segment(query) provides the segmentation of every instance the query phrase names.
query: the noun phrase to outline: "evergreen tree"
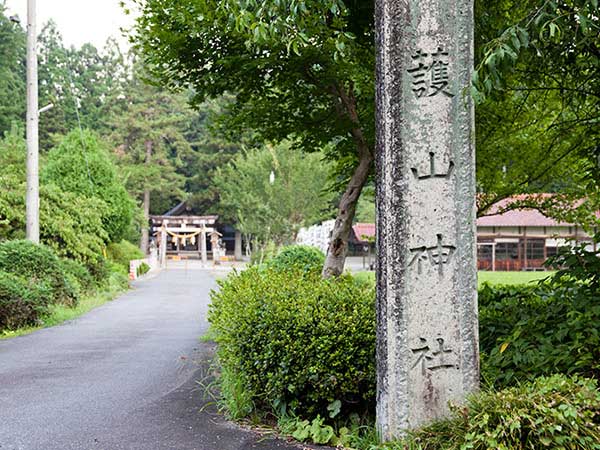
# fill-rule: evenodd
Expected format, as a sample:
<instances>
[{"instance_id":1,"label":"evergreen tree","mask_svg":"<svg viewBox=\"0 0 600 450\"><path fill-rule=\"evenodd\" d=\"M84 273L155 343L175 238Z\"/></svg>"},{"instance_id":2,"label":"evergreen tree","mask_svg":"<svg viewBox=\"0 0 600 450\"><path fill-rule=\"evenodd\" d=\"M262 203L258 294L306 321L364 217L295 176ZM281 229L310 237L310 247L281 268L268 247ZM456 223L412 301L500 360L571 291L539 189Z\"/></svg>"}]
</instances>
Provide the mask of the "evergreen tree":
<instances>
[{"instance_id":1,"label":"evergreen tree","mask_svg":"<svg viewBox=\"0 0 600 450\"><path fill-rule=\"evenodd\" d=\"M13 123L21 123L25 120L26 76L25 69L26 49L26 35L20 25L11 21L6 15L6 9L4 3L0 1L0 137L10 130Z\"/></svg>"},{"instance_id":2,"label":"evergreen tree","mask_svg":"<svg viewBox=\"0 0 600 450\"><path fill-rule=\"evenodd\" d=\"M133 77L126 89L124 94L110 100L110 111L111 117L108 122L111 133L110 138L129 192L135 197L142 206L145 216L142 228L141 248L146 252L148 240L147 224L150 213L159 214L185 198L185 177L177 171L182 167L182 160L191 154L191 148L184 134L191 120L192 112L187 106L185 97L177 96L143 82L141 68L137 67Z\"/></svg>"}]
</instances>

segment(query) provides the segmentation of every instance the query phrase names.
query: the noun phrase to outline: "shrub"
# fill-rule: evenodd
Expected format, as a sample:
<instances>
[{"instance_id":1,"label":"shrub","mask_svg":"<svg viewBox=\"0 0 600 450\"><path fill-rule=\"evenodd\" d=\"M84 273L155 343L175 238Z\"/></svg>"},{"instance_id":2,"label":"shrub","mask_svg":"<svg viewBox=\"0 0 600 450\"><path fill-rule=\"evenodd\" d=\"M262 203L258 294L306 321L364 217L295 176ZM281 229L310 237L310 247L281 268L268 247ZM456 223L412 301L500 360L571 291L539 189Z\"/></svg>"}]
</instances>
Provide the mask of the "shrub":
<instances>
[{"instance_id":1,"label":"shrub","mask_svg":"<svg viewBox=\"0 0 600 450\"><path fill-rule=\"evenodd\" d=\"M101 142L95 134L86 130L82 133L78 130L68 133L58 146L49 151L41 176L42 184L55 184L61 191L68 192L92 199L100 200L105 204L101 211L101 221L109 239L117 241L124 237L134 216L135 202L129 195L117 174L117 169L105 144Z\"/></svg>"},{"instance_id":2,"label":"shrub","mask_svg":"<svg viewBox=\"0 0 600 450\"><path fill-rule=\"evenodd\" d=\"M538 298L536 294L537 286L519 285L492 285L485 283L478 291L480 334L480 351L485 354L489 354L503 342L498 343L512 332L515 326L523 316L524 311L530 309L532 305Z\"/></svg>"},{"instance_id":3,"label":"shrub","mask_svg":"<svg viewBox=\"0 0 600 450\"><path fill-rule=\"evenodd\" d=\"M77 288L71 281L65 271L61 261L52 250L43 245L39 245L23 240L7 241L0 243L0 270L10 273L27 280L31 284L44 284L51 292L53 302L60 303L71 306L77 304L79 296Z\"/></svg>"},{"instance_id":4,"label":"shrub","mask_svg":"<svg viewBox=\"0 0 600 450\"><path fill-rule=\"evenodd\" d=\"M141 263L139 267L137 269L137 275L138 277L143 275L149 272L150 271L150 267L149 265L145 263Z\"/></svg>"},{"instance_id":5,"label":"shrub","mask_svg":"<svg viewBox=\"0 0 600 450\"><path fill-rule=\"evenodd\" d=\"M325 259L325 255L318 249L314 247L303 245L296 245L283 248L278 255L267 262L268 266L278 270L300 270L306 273L320 273L323 267Z\"/></svg>"},{"instance_id":6,"label":"shrub","mask_svg":"<svg viewBox=\"0 0 600 450\"><path fill-rule=\"evenodd\" d=\"M406 443L391 446L398 449L445 450L460 450L464 449L481 450L493 449L506 450L533 449L580 449L585 450L600 449L600 393L596 381L555 375L551 377L541 377L530 383L496 392L483 392L471 397L465 407L454 407L453 418L437 422L414 433Z\"/></svg>"},{"instance_id":7,"label":"shrub","mask_svg":"<svg viewBox=\"0 0 600 450\"><path fill-rule=\"evenodd\" d=\"M93 276L85 265L75 260L65 258L61 260L61 264L65 273L71 282L78 287L80 291L89 293L93 291L96 286L97 288L97 283Z\"/></svg>"},{"instance_id":8,"label":"shrub","mask_svg":"<svg viewBox=\"0 0 600 450\"><path fill-rule=\"evenodd\" d=\"M209 313L209 320L216 334L220 362L232 382L243 385L254 406L260 409L276 408L278 412L286 412L314 417L318 414L329 416L328 406L336 401L336 410L346 415L354 411L364 413L374 404L375 386L375 337L374 290L357 282L349 275L335 280L323 280L318 277L307 277L299 271L284 271L254 266L243 272L231 274L227 279L219 281L220 290L211 292L212 302ZM236 401L227 397L225 402ZM239 407L244 412L249 408Z\"/></svg>"},{"instance_id":9,"label":"shrub","mask_svg":"<svg viewBox=\"0 0 600 450\"><path fill-rule=\"evenodd\" d=\"M576 279L562 274L549 282L542 283L535 287L496 287L484 286L480 293L480 339L482 355L482 373L485 380L499 387L512 385L517 381L530 380L540 375L563 374L578 374L589 377L600 377L600 291L593 283L581 278Z\"/></svg>"},{"instance_id":10,"label":"shrub","mask_svg":"<svg viewBox=\"0 0 600 450\"><path fill-rule=\"evenodd\" d=\"M130 261L143 258L144 256L141 250L136 245L124 240L118 243L112 243L107 246L107 255L110 260L124 268L127 274L129 271L130 265Z\"/></svg>"},{"instance_id":11,"label":"shrub","mask_svg":"<svg viewBox=\"0 0 600 450\"><path fill-rule=\"evenodd\" d=\"M41 316L47 313L49 304L52 302L52 293L47 285L29 283L24 279L0 270L0 331L7 330L11 330L30 325L35 325Z\"/></svg>"}]
</instances>

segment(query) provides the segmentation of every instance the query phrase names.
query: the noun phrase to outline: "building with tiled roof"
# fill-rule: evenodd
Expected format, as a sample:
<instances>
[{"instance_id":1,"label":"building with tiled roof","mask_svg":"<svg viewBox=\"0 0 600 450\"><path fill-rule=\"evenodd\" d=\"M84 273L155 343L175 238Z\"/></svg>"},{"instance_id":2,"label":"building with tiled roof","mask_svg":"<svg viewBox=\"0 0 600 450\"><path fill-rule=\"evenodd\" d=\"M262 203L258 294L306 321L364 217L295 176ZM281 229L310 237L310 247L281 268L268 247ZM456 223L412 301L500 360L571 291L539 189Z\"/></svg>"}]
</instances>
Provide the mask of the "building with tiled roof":
<instances>
[{"instance_id":1,"label":"building with tiled roof","mask_svg":"<svg viewBox=\"0 0 600 450\"><path fill-rule=\"evenodd\" d=\"M560 222L546 216L536 209L518 209L495 213L493 209L490 214L477 219L477 232L478 266L479 270L513 271L530 270L544 270L544 263L548 257L555 255L560 247L564 247L579 243L589 242L590 248L596 250L590 236L579 226L570 223ZM352 254L359 255L374 241L376 232L374 224L364 223L357 223L353 228L350 239L350 250ZM495 211L501 211L505 203L500 203Z\"/></svg>"}]
</instances>

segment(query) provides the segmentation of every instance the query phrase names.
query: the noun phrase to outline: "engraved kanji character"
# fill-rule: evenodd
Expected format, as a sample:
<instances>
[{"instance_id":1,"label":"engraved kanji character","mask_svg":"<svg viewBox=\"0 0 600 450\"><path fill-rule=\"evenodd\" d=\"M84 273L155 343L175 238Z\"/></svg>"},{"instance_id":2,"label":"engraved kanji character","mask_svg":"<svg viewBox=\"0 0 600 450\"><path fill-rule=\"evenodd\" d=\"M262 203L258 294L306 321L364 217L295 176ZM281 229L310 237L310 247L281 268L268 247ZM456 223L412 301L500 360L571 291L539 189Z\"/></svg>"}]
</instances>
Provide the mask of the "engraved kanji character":
<instances>
[{"instance_id":1,"label":"engraved kanji character","mask_svg":"<svg viewBox=\"0 0 600 450\"><path fill-rule=\"evenodd\" d=\"M428 54L419 49L412 57L418 64L418 66L407 70L413 77L412 89L416 96L420 98L426 94L428 90L426 78L427 73L430 67L423 62L428 55Z\"/></svg>"},{"instance_id":2,"label":"engraved kanji character","mask_svg":"<svg viewBox=\"0 0 600 450\"><path fill-rule=\"evenodd\" d=\"M421 364L422 373L427 370L434 371L446 368L456 368L457 364L450 363L443 357L446 355L452 354L453 350L445 346L445 340L440 337L436 338L436 346L434 350L432 350L428 343L427 339L420 337L420 346L411 349L412 353L419 356L411 367L411 370Z\"/></svg>"},{"instance_id":3,"label":"engraved kanji character","mask_svg":"<svg viewBox=\"0 0 600 450\"><path fill-rule=\"evenodd\" d=\"M431 66L431 80L430 87L434 90L428 96L434 96L441 92L442 92L449 96L454 96L445 89L448 87L449 79L449 70L448 68L449 64L447 60L448 52L444 51L440 46L438 50L431 55L433 59Z\"/></svg>"},{"instance_id":4,"label":"engraved kanji character","mask_svg":"<svg viewBox=\"0 0 600 450\"><path fill-rule=\"evenodd\" d=\"M450 160L448 171L445 173L437 173L436 168L435 159L435 155L434 151L429 153L430 159L430 170L429 174L424 175L420 175L417 168L411 168L412 173L416 179L421 180L432 178L446 178L450 177L453 171L454 167L454 162Z\"/></svg>"},{"instance_id":5,"label":"engraved kanji character","mask_svg":"<svg viewBox=\"0 0 600 450\"><path fill-rule=\"evenodd\" d=\"M437 234L437 245L430 247L424 246L411 249L411 252L415 253L415 255L409 264L409 266L417 265L419 274L422 274L422 263L428 260L431 266L438 266L438 271L440 276L443 276L443 267L450 262L452 256L456 248L455 246L449 245L443 245L443 238L442 234Z\"/></svg>"}]
</instances>

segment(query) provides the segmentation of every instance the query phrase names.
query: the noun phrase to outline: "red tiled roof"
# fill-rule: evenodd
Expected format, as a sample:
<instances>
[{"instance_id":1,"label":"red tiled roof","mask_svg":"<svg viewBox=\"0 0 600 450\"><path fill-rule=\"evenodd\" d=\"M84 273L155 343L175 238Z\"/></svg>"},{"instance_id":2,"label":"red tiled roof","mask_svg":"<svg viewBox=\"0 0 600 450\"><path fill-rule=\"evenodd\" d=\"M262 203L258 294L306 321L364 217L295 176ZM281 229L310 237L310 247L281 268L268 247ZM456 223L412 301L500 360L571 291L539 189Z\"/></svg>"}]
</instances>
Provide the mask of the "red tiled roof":
<instances>
[{"instance_id":1,"label":"red tiled roof","mask_svg":"<svg viewBox=\"0 0 600 450\"><path fill-rule=\"evenodd\" d=\"M540 227L572 226L572 224L564 222L560 222L546 216L536 209L518 209L510 210L500 214L495 212L502 210L513 201L518 200L523 200L526 196L517 196L502 200L491 207L486 216L477 218L477 226L499 227L500 226L513 227L517 226ZM548 194L541 194L540 197L548 197Z\"/></svg>"},{"instance_id":2,"label":"red tiled roof","mask_svg":"<svg viewBox=\"0 0 600 450\"><path fill-rule=\"evenodd\" d=\"M360 241L364 240L364 236L371 238L375 237L376 231L375 224L369 223L358 223L353 226L353 230L356 237Z\"/></svg>"},{"instance_id":3,"label":"red tiled roof","mask_svg":"<svg viewBox=\"0 0 600 450\"><path fill-rule=\"evenodd\" d=\"M565 222L560 222L546 216L536 209L520 209L510 210L500 214L494 212L502 210L511 202L517 200L523 200L527 197L523 195L502 200L491 207L487 215L477 219L477 226L492 227L520 227L518 226L538 227L574 226L573 224ZM358 223L353 226L354 234L358 240L364 240L364 236L370 237L375 237L375 224L367 223ZM538 194L539 197L547 197L551 194ZM595 214L600 220L600 211Z\"/></svg>"},{"instance_id":4,"label":"red tiled roof","mask_svg":"<svg viewBox=\"0 0 600 450\"><path fill-rule=\"evenodd\" d=\"M547 217L537 210L529 209L523 209L521 210L511 210L501 214L492 215L481 217L477 219L477 226L502 226L513 227L517 226L542 227L571 226L572 224L557 221Z\"/></svg>"}]
</instances>

